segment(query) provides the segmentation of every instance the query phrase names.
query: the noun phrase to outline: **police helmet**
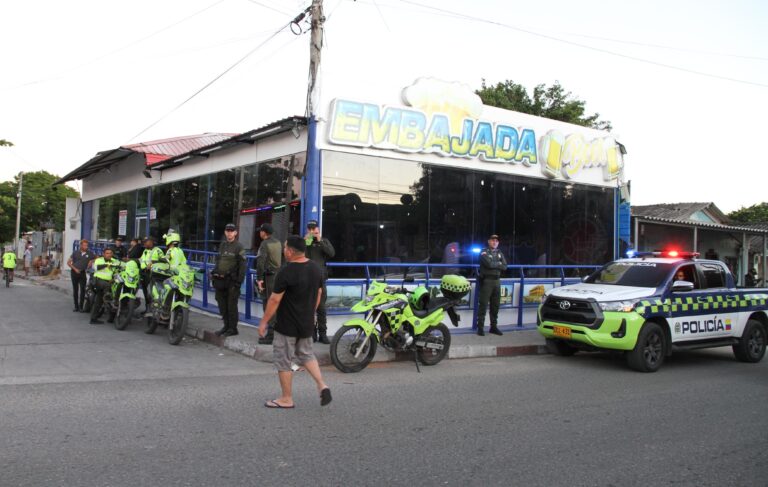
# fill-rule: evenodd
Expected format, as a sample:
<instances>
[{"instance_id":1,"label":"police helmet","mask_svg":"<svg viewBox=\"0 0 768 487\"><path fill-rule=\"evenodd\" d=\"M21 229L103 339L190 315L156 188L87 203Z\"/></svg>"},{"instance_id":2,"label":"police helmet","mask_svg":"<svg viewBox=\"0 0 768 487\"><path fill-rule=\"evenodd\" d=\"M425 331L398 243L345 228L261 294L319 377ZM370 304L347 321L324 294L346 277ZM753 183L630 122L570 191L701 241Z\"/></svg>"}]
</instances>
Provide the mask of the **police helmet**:
<instances>
[{"instance_id":1,"label":"police helmet","mask_svg":"<svg viewBox=\"0 0 768 487\"><path fill-rule=\"evenodd\" d=\"M163 236L165 240L166 245L177 244L179 244L181 238L180 235L174 232L173 232L166 234Z\"/></svg>"}]
</instances>

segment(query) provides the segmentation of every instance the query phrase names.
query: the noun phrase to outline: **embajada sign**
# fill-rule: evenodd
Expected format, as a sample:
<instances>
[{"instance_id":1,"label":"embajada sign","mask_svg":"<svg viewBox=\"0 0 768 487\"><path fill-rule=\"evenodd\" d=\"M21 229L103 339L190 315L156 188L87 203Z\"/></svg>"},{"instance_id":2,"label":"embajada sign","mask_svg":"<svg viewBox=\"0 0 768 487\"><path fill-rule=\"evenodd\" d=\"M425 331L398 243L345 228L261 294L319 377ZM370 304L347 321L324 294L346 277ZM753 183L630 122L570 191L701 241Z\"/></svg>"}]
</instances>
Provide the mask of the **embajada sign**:
<instances>
[{"instance_id":1,"label":"embajada sign","mask_svg":"<svg viewBox=\"0 0 768 487\"><path fill-rule=\"evenodd\" d=\"M549 177L570 179L583 170L602 167L604 180L609 181L618 178L623 168L622 155L616 142L611 136L586 140L580 133L564 134L557 130L551 130L538 139L533 128L517 127L463 116L469 111L466 107L455 110L449 104L443 103L439 106L444 112L423 110L410 107L386 106L336 98L332 103L329 124L329 142L340 145L367 147L411 153L433 153L449 157L477 158L489 162L540 166L543 174ZM403 98L409 100L405 92Z\"/></svg>"}]
</instances>

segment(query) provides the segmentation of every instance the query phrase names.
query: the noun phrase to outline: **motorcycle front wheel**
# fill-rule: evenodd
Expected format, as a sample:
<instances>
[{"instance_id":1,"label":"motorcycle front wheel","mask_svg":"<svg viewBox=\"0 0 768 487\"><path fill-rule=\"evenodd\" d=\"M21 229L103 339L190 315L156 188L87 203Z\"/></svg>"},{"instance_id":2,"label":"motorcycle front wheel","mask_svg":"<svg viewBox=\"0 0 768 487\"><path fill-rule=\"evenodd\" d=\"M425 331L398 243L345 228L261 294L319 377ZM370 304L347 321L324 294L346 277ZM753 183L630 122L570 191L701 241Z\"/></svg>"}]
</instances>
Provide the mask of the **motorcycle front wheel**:
<instances>
[{"instance_id":1,"label":"motorcycle front wheel","mask_svg":"<svg viewBox=\"0 0 768 487\"><path fill-rule=\"evenodd\" d=\"M367 337L363 329L356 326L349 326L345 325L338 330L331 341L330 348L330 354L332 362L336 368L345 373L354 373L363 370L372 360L376 352L377 344L377 338L373 335ZM359 355L355 357L359 350Z\"/></svg>"},{"instance_id":2,"label":"motorcycle front wheel","mask_svg":"<svg viewBox=\"0 0 768 487\"><path fill-rule=\"evenodd\" d=\"M125 330L132 318L135 306L134 301L136 300L126 297L121 300L119 313L114 321L114 325L117 330Z\"/></svg>"},{"instance_id":3,"label":"motorcycle front wheel","mask_svg":"<svg viewBox=\"0 0 768 487\"><path fill-rule=\"evenodd\" d=\"M152 315L145 317L145 324L144 333L149 334L154 334L158 326L158 322L155 320L153 315Z\"/></svg>"},{"instance_id":4,"label":"motorcycle front wheel","mask_svg":"<svg viewBox=\"0 0 768 487\"><path fill-rule=\"evenodd\" d=\"M438 326L428 328L421 336L417 337L416 342L425 342L425 345L417 348L418 358L425 365L435 365L446 357L450 348L451 336L449 330L445 324L441 323ZM443 348L437 348L437 345L441 345Z\"/></svg>"},{"instance_id":5,"label":"motorcycle front wheel","mask_svg":"<svg viewBox=\"0 0 768 487\"><path fill-rule=\"evenodd\" d=\"M189 309L181 306L178 306L173 312L173 326L168 328L168 340L171 345L178 345L183 339L188 324L189 314Z\"/></svg>"}]
</instances>

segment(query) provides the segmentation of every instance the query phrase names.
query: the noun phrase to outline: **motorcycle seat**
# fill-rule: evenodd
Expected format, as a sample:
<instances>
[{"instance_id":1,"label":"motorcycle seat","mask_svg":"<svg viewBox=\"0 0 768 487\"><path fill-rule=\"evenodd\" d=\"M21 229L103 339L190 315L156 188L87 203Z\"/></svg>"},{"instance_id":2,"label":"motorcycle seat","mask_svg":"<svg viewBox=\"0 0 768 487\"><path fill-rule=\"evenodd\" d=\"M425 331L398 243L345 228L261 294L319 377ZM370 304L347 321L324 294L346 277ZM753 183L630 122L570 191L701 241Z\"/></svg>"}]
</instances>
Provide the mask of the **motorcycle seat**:
<instances>
[{"instance_id":1,"label":"motorcycle seat","mask_svg":"<svg viewBox=\"0 0 768 487\"><path fill-rule=\"evenodd\" d=\"M451 303L454 303L455 301L446 297L436 297L430 299L425 310L413 310L413 314L417 317L422 319L433 313L437 310Z\"/></svg>"}]
</instances>

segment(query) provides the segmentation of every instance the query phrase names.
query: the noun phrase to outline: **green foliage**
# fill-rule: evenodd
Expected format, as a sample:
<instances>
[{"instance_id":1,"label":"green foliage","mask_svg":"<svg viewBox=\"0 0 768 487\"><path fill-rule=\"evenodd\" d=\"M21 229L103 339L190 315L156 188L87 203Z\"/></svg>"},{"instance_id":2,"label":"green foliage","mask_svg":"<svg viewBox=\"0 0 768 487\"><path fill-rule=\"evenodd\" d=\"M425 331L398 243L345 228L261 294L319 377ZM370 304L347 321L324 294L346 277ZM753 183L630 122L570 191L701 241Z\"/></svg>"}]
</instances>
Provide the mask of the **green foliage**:
<instances>
[{"instance_id":1,"label":"green foliage","mask_svg":"<svg viewBox=\"0 0 768 487\"><path fill-rule=\"evenodd\" d=\"M0 139L0 147L2 146L6 146L11 147L14 145L13 143L4 139Z\"/></svg>"},{"instance_id":2,"label":"green foliage","mask_svg":"<svg viewBox=\"0 0 768 487\"><path fill-rule=\"evenodd\" d=\"M79 197L79 193L74 189L61 185L52 186L60 177L44 171L23 173L23 192L22 196L20 232L42 230L47 223L51 223L53 228L58 231L63 230L67 197ZM20 175L17 175L14 180L0 183L0 242L13 240L16 222L16 196L18 191Z\"/></svg>"},{"instance_id":3,"label":"green foliage","mask_svg":"<svg viewBox=\"0 0 768 487\"><path fill-rule=\"evenodd\" d=\"M494 86L488 86L483 79L481 89L476 91L485 105L511 110L602 130L610 131L612 127L610 121L599 120L599 114L585 115L585 102L574 97L571 92L567 92L557 81L549 87L543 84L537 85L533 91L533 96L529 95L525 87L510 80L498 83Z\"/></svg>"},{"instance_id":4,"label":"green foliage","mask_svg":"<svg viewBox=\"0 0 768 487\"><path fill-rule=\"evenodd\" d=\"M728 214L727 216L737 223L768 223L768 202L764 202L762 203L753 205L749 207L743 207Z\"/></svg>"}]
</instances>

